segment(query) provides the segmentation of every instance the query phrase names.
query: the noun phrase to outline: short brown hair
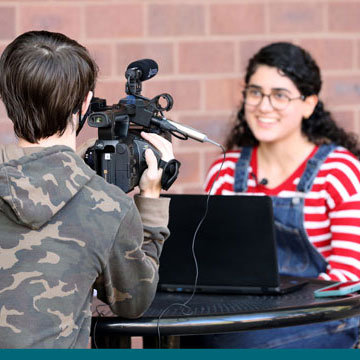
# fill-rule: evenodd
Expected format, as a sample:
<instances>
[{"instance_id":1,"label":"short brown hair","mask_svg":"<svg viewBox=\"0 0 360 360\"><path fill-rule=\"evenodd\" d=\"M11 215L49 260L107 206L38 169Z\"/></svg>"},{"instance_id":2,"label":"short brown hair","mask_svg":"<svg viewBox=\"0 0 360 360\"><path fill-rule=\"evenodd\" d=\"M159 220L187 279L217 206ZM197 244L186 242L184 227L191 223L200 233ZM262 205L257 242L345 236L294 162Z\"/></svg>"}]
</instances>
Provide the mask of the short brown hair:
<instances>
[{"instance_id":1,"label":"short brown hair","mask_svg":"<svg viewBox=\"0 0 360 360\"><path fill-rule=\"evenodd\" d=\"M19 36L6 47L0 59L0 96L4 103L9 117L13 121L15 134L19 137L35 144L41 139L57 134L62 135L72 118L72 114L80 110L86 96L90 90L94 90L98 71L98 67L85 47L73 40L62 34L45 31L30 31Z\"/></svg>"}]
</instances>

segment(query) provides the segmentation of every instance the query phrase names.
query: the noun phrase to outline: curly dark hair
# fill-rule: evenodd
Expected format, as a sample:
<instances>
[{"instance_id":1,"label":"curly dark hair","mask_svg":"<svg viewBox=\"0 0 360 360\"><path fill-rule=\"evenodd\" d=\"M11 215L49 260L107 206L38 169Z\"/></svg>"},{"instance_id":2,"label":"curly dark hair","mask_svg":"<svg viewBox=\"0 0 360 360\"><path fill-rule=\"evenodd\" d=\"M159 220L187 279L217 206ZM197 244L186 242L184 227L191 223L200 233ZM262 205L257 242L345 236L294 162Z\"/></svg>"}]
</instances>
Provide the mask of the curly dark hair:
<instances>
[{"instance_id":1,"label":"curly dark hair","mask_svg":"<svg viewBox=\"0 0 360 360\"><path fill-rule=\"evenodd\" d=\"M273 43L262 48L250 59L247 68L245 78L245 84L247 85L251 77L260 65L265 65L279 69L286 76L291 79L302 95L306 97L312 95L318 95L321 89L322 82L319 67L309 53L300 47L287 42ZM347 132L336 124L329 111L325 110L323 102L319 100L312 115L308 118L304 118L302 122L302 132L313 144L320 145L326 143L334 143L346 148L359 158L360 156L360 149L357 136ZM243 102L237 114L235 124L228 137L225 145L227 150L240 146L256 146L259 142L254 136L245 119L244 103Z\"/></svg>"}]
</instances>

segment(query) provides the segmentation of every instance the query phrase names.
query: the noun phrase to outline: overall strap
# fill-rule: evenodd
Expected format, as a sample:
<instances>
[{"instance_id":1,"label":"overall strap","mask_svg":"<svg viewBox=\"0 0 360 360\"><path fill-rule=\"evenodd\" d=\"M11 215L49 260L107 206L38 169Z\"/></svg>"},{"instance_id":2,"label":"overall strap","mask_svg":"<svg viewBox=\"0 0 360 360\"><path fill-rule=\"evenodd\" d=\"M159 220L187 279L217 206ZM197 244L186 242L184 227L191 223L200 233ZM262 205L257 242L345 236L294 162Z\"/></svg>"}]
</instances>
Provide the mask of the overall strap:
<instances>
[{"instance_id":1,"label":"overall strap","mask_svg":"<svg viewBox=\"0 0 360 360\"><path fill-rule=\"evenodd\" d=\"M297 187L297 191L306 193L311 189L313 182L318 172L321 165L325 160L328 156L338 145L332 143L330 144L325 144L321 145L313 157L308 160L305 170L299 182Z\"/></svg>"},{"instance_id":2,"label":"overall strap","mask_svg":"<svg viewBox=\"0 0 360 360\"><path fill-rule=\"evenodd\" d=\"M241 154L239 159L237 163L236 164L234 180L234 191L237 192L244 192L247 190L248 174L248 170L251 158L252 151L252 147L243 147L241 151Z\"/></svg>"}]
</instances>

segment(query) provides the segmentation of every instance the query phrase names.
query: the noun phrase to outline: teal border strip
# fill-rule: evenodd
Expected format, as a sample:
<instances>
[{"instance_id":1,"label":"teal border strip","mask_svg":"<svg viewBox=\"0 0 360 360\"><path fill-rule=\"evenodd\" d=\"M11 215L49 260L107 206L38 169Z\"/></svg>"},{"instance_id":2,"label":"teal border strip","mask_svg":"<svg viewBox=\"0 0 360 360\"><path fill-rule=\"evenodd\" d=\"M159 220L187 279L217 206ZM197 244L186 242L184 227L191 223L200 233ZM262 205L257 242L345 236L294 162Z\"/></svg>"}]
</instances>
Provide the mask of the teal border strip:
<instances>
[{"instance_id":1,"label":"teal border strip","mask_svg":"<svg viewBox=\"0 0 360 360\"><path fill-rule=\"evenodd\" d=\"M0 350L0 358L6 360L28 359L65 360L78 359L95 360L108 360L121 359L142 360L146 359L167 360L182 360L192 358L199 360L213 358L219 360L223 360L220 358L243 360L247 359L252 360L307 360L314 359L318 360L323 359L329 360L360 359L360 350L355 349L343 350L328 350L316 349L312 350L308 349L300 350L283 349L275 350L231 350L215 349L211 350L199 349L194 350L180 349L132 349L108 349L68 350L31 350Z\"/></svg>"}]
</instances>

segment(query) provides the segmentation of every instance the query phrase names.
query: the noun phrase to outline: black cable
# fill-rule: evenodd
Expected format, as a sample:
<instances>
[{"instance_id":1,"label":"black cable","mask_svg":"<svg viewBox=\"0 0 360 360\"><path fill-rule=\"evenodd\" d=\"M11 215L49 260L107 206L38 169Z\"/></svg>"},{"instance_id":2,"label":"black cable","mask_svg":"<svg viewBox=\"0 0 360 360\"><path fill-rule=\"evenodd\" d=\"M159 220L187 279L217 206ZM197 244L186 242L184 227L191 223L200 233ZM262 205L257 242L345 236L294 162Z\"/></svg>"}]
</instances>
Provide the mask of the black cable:
<instances>
[{"instance_id":1,"label":"black cable","mask_svg":"<svg viewBox=\"0 0 360 360\"><path fill-rule=\"evenodd\" d=\"M162 348L161 347L160 320L169 309L174 306L178 306L182 307L182 313L185 315L192 315L192 309L188 305L191 301L195 295L198 281L199 270L196 256L195 251L195 240L198 232L207 215L208 211L209 203L210 198L213 187L219 176L225 161L226 154L225 149L222 145L219 145L223 153L223 159L219 169L215 178L210 187L206 200L206 208L204 214L199 223L194 233L192 241L192 253L195 265L195 278L193 290L190 296L185 302L181 303L175 303L171 304L164 309L160 314L157 321L158 346L158 348ZM185 312L185 308L187 311L189 312Z\"/></svg>"},{"instance_id":2,"label":"black cable","mask_svg":"<svg viewBox=\"0 0 360 360\"><path fill-rule=\"evenodd\" d=\"M104 316L103 312L99 311L99 308L102 307L107 307L107 305L105 304L100 304L95 307L96 312L97 316L96 317L95 324L94 324L92 337L95 348L98 349L98 347L96 341L96 329L99 317L104 317Z\"/></svg>"}]
</instances>

